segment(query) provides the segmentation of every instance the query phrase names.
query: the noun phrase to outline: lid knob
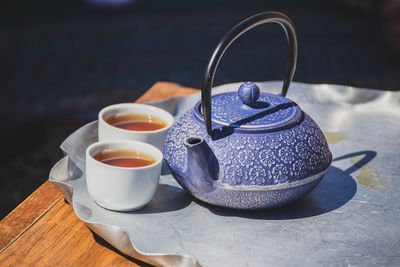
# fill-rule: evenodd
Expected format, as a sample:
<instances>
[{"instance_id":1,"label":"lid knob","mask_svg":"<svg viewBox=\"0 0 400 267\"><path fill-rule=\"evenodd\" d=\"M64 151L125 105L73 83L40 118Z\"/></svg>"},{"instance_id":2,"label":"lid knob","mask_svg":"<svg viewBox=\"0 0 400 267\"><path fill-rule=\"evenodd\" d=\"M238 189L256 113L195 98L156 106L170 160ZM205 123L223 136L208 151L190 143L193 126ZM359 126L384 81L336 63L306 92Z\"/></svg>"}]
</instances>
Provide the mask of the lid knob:
<instances>
[{"instance_id":1,"label":"lid knob","mask_svg":"<svg viewBox=\"0 0 400 267\"><path fill-rule=\"evenodd\" d=\"M260 94L260 90L258 86L253 82L243 82L245 83L241 84L238 90L238 95L239 97L243 103L244 104L250 106L254 105L258 99Z\"/></svg>"}]
</instances>

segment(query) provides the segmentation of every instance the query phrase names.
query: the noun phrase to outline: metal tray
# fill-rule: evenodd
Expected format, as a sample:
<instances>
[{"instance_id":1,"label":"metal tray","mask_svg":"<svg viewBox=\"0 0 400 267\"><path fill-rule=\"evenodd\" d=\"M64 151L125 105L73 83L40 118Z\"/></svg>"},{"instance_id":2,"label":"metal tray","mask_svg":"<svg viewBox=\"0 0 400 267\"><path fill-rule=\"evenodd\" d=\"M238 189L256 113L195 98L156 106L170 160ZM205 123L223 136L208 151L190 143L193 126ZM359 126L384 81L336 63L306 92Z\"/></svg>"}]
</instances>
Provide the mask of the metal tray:
<instances>
[{"instance_id":1,"label":"metal tray","mask_svg":"<svg viewBox=\"0 0 400 267\"><path fill-rule=\"evenodd\" d=\"M302 264L306 266L315 265L359 265L363 266L378 265L400 265L400 210L399 206L400 196L400 92L390 92L333 85L317 85L293 83L287 96L298 103L319 125L327 137L334 160L328 172L316 189L304 198L286 207L264 211L236 211L211 206L193 199L178 185L165 168L155 198L143 209L136 212L113 212L97 206L87 193L84 169L86 147L97 140L97 122L90 123L77 130L64 141L61 147L66 156L55 165L50 173L50 180L59 186L78 217L91 229L124 254L158 266L282 266ZM168 110L178 117L199 100L200 94L185 97L168 99L164 101L150 103ZM258 82L260 89L278 94L281 82ZM237 90L239 84L229 84L214 88L214 93Z\"/></svg>"}]
</instances>

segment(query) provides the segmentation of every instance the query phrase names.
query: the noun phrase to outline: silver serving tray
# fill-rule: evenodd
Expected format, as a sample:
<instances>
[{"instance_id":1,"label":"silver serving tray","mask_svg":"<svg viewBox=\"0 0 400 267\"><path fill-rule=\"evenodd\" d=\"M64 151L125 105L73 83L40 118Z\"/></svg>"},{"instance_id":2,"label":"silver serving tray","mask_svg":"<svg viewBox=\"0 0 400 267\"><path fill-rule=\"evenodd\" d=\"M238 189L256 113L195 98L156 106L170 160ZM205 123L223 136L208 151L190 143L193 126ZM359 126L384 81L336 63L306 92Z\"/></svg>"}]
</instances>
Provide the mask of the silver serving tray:
<instances>
[{"instance_id":1,"label":"silver serving tray","mask_svg":"<svg viewBox=\"0 0 400 267\"><path fill-rule=\"evenodd\" d=\"M59 186L78 217L91 229L124 254L157 266L287 266L300 264L305 266L322 265L346 266L395 265L400 265L400 176L400 92L390 92L333 85L317 85L293 83L287 96L298 103L317 123L326 134L334 160L328 172L316 189L304 198L288 206L276 210L250 212L230 210L211 206L192 199L176 182L165 168L155 198L143 209L136 212L114 212L98 207L88 195L85 180L85 148L97 140L97 122L90 123L77 130L64 141L61 147L66 156L55 165L50 173L50 180ZM164 101L150 103L168 110L178 117L200 99L199 93L188 97L168 99ZM281 82L263 82L258 84L262 90L277 93L281 90ZM213 94L237 90L239 83L215 87Z\"/></svg>"}]
</instances>

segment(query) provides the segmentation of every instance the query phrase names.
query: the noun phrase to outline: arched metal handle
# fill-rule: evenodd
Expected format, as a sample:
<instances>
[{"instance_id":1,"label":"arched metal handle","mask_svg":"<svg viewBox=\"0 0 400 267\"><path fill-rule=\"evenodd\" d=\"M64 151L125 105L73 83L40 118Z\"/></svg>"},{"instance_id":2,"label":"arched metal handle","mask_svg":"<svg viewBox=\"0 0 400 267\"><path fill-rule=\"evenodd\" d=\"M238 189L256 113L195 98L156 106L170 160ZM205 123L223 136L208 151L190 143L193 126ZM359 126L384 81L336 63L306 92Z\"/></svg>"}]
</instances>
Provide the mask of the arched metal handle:
<instances>
[{"instance_id":1,"label":"arched metal handle","mask_svg":"<svg viewBox=\"0 0 400 267\"><path fill-rule=\"evenodd\" d=\"M295 29L290 19L284 14L277 12L264 12L248 18L238 24L234 27L221 39L212 55L208 64L203 82L202 89L201 109L205 122L207 131L209 135L212 135L211 112L211 89L216 69L222 56L231 43L247 31L257 26L265 23L274 22L279 24L284 28L288 42L288 55L286 63L286 69L282 91L282 95L285 97L294 75L297 59L297 39Z\"/></svg>"}]
</instances>

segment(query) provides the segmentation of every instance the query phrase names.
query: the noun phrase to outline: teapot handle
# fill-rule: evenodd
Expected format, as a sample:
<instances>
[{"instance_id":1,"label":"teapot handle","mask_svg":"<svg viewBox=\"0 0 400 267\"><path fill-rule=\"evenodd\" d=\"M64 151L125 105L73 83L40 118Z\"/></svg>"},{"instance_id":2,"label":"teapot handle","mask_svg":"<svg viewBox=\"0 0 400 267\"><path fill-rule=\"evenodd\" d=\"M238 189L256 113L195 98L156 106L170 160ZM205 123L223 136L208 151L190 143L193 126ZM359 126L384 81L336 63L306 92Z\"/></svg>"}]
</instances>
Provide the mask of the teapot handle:
<instances>
[{"instance_id":1,"label":"teapot handle","mask_svg":"<svg viewBox=\"0 0 400 267\"><path fill-rule=\"evenodd\" d=\"M264 12L255 15L244 20L231 29L220 41L211 57L207 67L202 86L201 105L201 109L205 122L207 131L209 135L212 135L211 110L211 89L216 69L222 56L231 43L244 33L253 28L264 23L275 22L279 24L284 28L288 42L288 55L286 63L286 70L282 90L282 95L286 96L289 87L294 75L297 59L297 39L294 26L290 19L284 14L277 12Z\"/></svg>"}]
</instances>

